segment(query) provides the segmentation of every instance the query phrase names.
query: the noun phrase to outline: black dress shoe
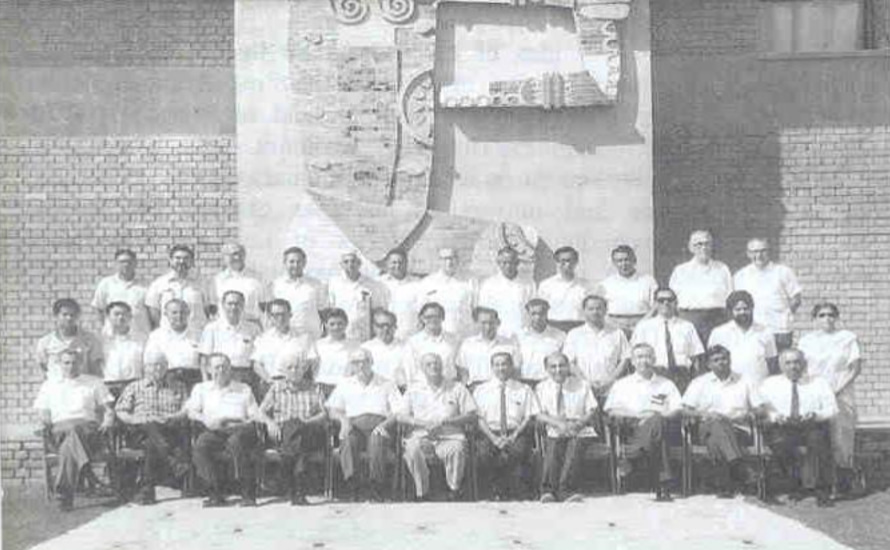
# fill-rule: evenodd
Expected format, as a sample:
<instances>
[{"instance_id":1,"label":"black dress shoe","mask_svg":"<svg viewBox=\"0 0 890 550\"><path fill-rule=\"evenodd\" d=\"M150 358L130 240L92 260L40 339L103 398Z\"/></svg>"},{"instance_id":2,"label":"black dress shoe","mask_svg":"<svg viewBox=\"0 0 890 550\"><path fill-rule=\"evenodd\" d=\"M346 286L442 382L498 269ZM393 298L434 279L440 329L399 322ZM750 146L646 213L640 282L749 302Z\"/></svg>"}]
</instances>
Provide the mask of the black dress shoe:
<instances>
[{"instance_id":1,"label":"black dress shoe","mask_svg":"<svg viewBox=\"0 0 890 550\"><path fill-rule=\"evenodd\" d=\"M295 494L290 497L290 504L293 506L305 506L310 505L304 494Z\"/></svg>"},{"instance_id":2,"label":"black dress shoe","mask_svg":"<svg viewBox=\"0 0 890 550\"><path fill-rule=\"evenodd\" d=\"M662 487L657 490L656 495L656 502L672 502L673 500L672 496L670 495L670 491L666 488Z\"/></svg>"},{"instance_id":3,"label":"black dress shoe","mask_svg":"<svg viewBox=\"0 0 890 550\"><path fill-rule=\"evenodd\" d=\"M257 503L256 498L252 497L242 497L238 504L239 507L256 507Z\"/></svg>"},{"instance_id":4,"label":"black dress shoe","mask_svg":"<svg viewBox=\"0 0 890 550\"><path fill-rule=\"evenodd\" d=\"M224 497L220 496L212 496L202 501L202 506L205 508L213 508L224 507L228 505Z\"/></svg>"},{"instance_id":5,"label":"black dress shoe","mask_svg":"<svg viewBox=\"0 0 890 550\"><path fill-rule=\"evenodd\" d=\"M825 493L819 493L816 498L816 502L818 507L822 508L827 507L834 507L834 501L829 494Z\"/></svg>"}]
</instances>

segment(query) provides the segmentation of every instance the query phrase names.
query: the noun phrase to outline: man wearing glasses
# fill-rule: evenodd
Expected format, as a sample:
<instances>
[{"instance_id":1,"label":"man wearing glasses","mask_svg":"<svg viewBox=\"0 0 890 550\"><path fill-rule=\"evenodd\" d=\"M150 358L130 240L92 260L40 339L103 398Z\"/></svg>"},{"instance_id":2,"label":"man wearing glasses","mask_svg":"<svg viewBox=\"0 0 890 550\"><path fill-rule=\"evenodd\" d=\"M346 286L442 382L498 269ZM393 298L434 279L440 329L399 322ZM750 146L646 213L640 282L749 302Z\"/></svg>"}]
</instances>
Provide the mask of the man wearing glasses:
<instances>
[{"instance_id":1,"label":"man wearing glasses","mask_svg":"<svg viewBox=\"0 0 890 550\"><path fill-rule=\"evenodd\" d=\"M372 322L375 338L364 343L360 346L371 354L373 361L373 369L375 374L392 382L401 388L406 385L405 370L404 364L406 356L405 344L395 338L398 324L396 315L390 311L378 308L372 312Z\"/></svg>"}]
</instances>

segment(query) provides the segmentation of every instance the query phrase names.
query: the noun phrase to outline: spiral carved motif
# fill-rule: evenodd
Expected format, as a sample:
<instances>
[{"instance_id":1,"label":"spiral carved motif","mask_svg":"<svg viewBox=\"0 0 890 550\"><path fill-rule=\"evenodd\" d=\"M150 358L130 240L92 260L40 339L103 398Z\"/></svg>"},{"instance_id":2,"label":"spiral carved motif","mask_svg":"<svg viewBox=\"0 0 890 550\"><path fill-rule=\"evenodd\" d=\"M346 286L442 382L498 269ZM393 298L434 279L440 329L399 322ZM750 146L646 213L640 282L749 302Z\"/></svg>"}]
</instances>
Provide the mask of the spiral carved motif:
<instances>
[{"instance_id":1,"label":"spiral carved motif","mask_svg":"<svg viewBox=\"0 0 890 550\"><path fill-rule=\"evenodd\" d=\"M337 19L344 24L358 24L366 19L370 11L368 0L330 0L330 3Z\"/></svg>"},{"instance_id":2,"label":"spiral carved motif","mask_svg":"<svg viewBox=\"0 0 890 550\"><path fill-rule=\"evenodd\" d=\"M415 0L379 0L379 6L384 19L391 23L398 24L405 23L411 19L415 12Z\"/></svg>"}]
</instances>

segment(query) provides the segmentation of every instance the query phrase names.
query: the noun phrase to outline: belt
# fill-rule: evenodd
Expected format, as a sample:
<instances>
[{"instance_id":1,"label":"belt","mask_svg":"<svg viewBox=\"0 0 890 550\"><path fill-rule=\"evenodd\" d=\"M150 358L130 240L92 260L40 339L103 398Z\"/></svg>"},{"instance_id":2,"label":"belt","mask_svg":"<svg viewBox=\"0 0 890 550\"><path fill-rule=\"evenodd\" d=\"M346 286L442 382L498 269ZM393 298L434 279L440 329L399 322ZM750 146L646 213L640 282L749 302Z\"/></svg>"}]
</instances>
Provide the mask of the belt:
<instances>
[{"instance_id":1,"label":"belt","mask_svg":"<svg viewBox=\"0 0 890 550\"><path fill-rule=\"evenodd\" d=\"M612 313L608 314L609 317L618 318L626 318L624 319L638 318L642 317L647 313L631 314L610 314Z\"/></svg>"}]
</instances>

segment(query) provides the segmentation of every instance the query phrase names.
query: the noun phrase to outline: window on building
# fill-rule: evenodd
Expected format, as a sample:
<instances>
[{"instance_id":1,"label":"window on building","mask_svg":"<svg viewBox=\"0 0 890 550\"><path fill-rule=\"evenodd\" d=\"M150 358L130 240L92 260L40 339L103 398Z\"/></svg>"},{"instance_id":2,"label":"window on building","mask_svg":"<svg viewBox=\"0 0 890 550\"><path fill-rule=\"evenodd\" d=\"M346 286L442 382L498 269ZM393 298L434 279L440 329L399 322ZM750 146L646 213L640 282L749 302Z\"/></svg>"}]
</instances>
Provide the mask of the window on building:
<instances>
[{"instance_id":1,"label":"window on building","mask_svg":"<svg viewBox=\"0 0 890 550\"><path fill-rule=\"evenodd\" d=\"M874 40L875 29L869 28L872 20L874 0L763 0L761 7L761 34L765 51L779 53L834 52L846 52L879 47Z\"/></svg>"}]
</instances>

